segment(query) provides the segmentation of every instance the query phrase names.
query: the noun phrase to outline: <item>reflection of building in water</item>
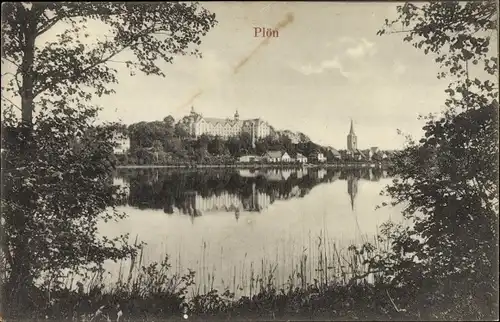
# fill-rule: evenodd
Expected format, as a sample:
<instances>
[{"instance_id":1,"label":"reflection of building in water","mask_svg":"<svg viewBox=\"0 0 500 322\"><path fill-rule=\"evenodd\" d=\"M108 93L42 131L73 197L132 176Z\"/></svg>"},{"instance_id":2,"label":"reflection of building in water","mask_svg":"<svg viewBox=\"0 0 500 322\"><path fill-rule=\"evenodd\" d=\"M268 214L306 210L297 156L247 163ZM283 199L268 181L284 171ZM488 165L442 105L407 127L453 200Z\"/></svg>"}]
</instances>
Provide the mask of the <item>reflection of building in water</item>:
<instances>
[{"instance_id":1,"label":"reflection of building in water","mask_svg":"<svg viewBox=\"0 0 500 322\"><path fill-rule=\"evenodd\" d=\"M307 175L308 175L308 169L306 168L303 168L299 169L296 173L297 179L300 179Z\"/></svg>"},{"instance_id":2,"label":"reflection of building in water","mask_svg":"<svg viewBox=\"0 0 500 322\"><path fill-rule=\"evenodd\" d=\"M354 209L354 203L358 190L358 180L359 180L356 176L352 175L349 175L347 178L348 189L348 193L350 197L351 205L353 211Z\"/></svg>"},{"instance_id":3,"label":"reflection of building in water","mask_svg":"<svg viewBox=\"0 0 500 322\"><path fill-rule=\"evenodd\" d=\"M195 205L196 209L202 212L221 211L234 211L242 207L242 204L238 196L224 191L221 195L215 195L208 197L203 197L197 194L196 193L195 200Z\"/></svg>"},{"instance_id":4,"label":"reflection of building in water","mask_svg":"<svg viewBox=\"0 0 500 322\"><path fill-rule=\"evenodd\" d=\"M127 198L130 194L130 187L129 183L122 178L116 177L114 177L113 180L113 185L119 186L121 191L124 193Z\"/></svg>"},{"instance_id":5,"label":"reflection of building in water","mask_svg":"<svg viewBox=\"0 0 500 322\"><path fill-rule=\"evenodd\" d=\"M243 209L247 211L260 211L268 207L271 203L271 197L265 193L259 192L256 190L256 186L254 182L252 185L252 193L249 197L242 199Z\"/></svg>"},{"instance_id":6,"label":"reflection of building in water","mask_svg":"<svg viewBox=\"0 0 500 322\"><path fill-rule=\"evenodd\" d=\"M246 169L242 169L238 170L238 172L241 177L251 178L259 176L261 174L263 174L259 171Z\"/></svg>"},{"instance_id":7,"label":"reflection of building in water","mask_svg":"<svg viewBox=\"0 0 500 322\"><path fill-rule=\"evenodd\" d=\"M288 180L288 179L291 175L292 174L292 170L288 169L284 169L286 170L282 170L282 176L284 180Z\"/></svg>"},{"instance_id":8,"label":"reflection of building in water","mask_svg":"<svg viewBox=\"0 0 500 322\"><path fill-rule=\"evenodd\" d=\"M252 186L252 194L248 197L242 198L238 195L225 192L219 195L215 195L208 197L203 197L197 194L195 195L194 206L197 211L202 213L219 211L234 212L238 218L241 210L250 211L260 211L268 207L271 202L269 195L257 191L254 183Z\"/></svg>"},{"instance_id":9,"label":"reflection of building in water","mask_svg":"<svg viewBox=\"0 0 500 322\"><path fill-rule=\"evenodd\" d=\"M264 174L265 178L269 181L283 181L288 179L288 178L291 174L291 172L290 170L270 169ZM290 172L286 172L285 174L285 171L290 171Z\"/></svg>"},{"instance_id":10,"label":"reflection of building in water","mask_svg":"<svg viewBox=\"0 0 500 322\"><path fill-rule=\"evenodd\" d=\"M327 170L323 169L319 169L317 175L318 175L318 179L321 180L322 180L327 173Z\"/></svg>"},{"instance_id":11,"label":"reflection of building in water","mask_svg":"<svg viewBox=\"0 0 500 322\"><path fill-rule=\"evenodd\" d=\"M330 179L330 182L333 182L339 179L341 175L341 171L339 170L335 170L333 173L333 174Z\"/></svg>"}]
</instances>

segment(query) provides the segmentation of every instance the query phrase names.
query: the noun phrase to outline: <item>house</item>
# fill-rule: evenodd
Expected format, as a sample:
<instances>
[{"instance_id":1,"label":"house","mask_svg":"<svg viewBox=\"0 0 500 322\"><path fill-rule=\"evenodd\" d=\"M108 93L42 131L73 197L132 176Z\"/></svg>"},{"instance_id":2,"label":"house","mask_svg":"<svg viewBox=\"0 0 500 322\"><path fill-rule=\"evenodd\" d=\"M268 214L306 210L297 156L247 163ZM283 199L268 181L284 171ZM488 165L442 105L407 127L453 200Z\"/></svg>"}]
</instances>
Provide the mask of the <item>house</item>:
<instances>
[{"instance_id":1,"label":"house","mask_svg":"<svg viewBox=\"0 0 500 322\"><path fill-rule=\"evenodd\" d=\"M356 149L352 150L349 150L343 151L344 153L343 159L345 159L353 161L362 161L367 160L367 158L364 153L360 150Z\"/></svg>"},{"instance_id":2,"label":"house","mask_svg":"<svg viewBox=\"0 0 500 322\"><path fill-rule=\"evenodd\" d=\"M365 156L366 160L371 160L372 155L371 154L371 150L369 149L363 149L365 150L361 150L361 153Z\"/></svg>"},{"instance_id":3,"label":"house","mask_svg":"<svg viewBox=\"0 0 500 322\"><path fill-rule=\"evenodd\" d=\"M372 159L377 161L381 161L387 159L388 157L386 153L382 151L379 151L373 155Z\"/></svg>"},{"instance_id":4,"label":"house","mask_svg":"<svg viewBox=\"0 0 500 322\"><path fill-rule=\"evenodd\" d=\"M254 162L258 162L262 159L261 158L260 156L252 155L244 155L239 157L238 161L244 163Z\"/></svg>"},{"instance_id":5,"label":"house","mask_svg":"<svg viewBox=\"0 0 500 322\"><path fill-rule=\"evenodd\" d=\"M308 160L309 159L300 153L297 153L295 157L295 161L301 163L307 163Z\"/></svg>"},{"instance_id":6,"label":"house","mask_svg":"<svg viewBox=\"0 0 500 322\"><path fill-rule=\"evenodd\" d=\"M322 163L322 162L326 162L327 158L325 157L323 153L319 152L312 152L310 156L311 161L319 162Z\"/></svg>"},{"instance_id":7,"label":"house","mask_svg":"<svg viewBox=\"0 0 500 322\"><path fill-rule=\"evenodd\" d=\"M272 163L283 162L291 162L291 158L287 152L277 151L268 151L263 158L268 162Z\"/></svg>"},{"instance_id":8,"label":"house","mask_svg":"<svg viewBox=\"0 0 500 322\"><path fill-rule=\"evenodd\" d=\"M377 157L375 157L379 152L380 151L378 147L371 147L370 149L362 150L362 152L365 156L367 160L377 159Z\"/></svg>"},{"instance_id":9,"label":"house","mask_svg":"<svg viewBox=\"0 0 500 322\"><path fill-rule=\"evenodd\" d=\"M360 150L357 149L353 151L353 156L355 160L360 161L364 160L363 161L367 160L367 156Z\"/></svg>"},{"instance_id":10,"label":"house","mask_svg":"<svg viewBox=\"0 0 500 322\"><path fill-rule=\"evenodd\" d=\"M125 154L130 148L130 138L125 135L121 134L115 134L113 140L115 144L114 149L114 153L117 154Z\"/></svg>"},{"instance_id":11,"label":"house","mask_svg":"<svg viewBox=\"0 0 500 322\"><path fill-rule=\"evenodd\" d=\"M327 160L331 162L334 161L340 161L342 158L341 153L337 150L331 147L328 147L327 150L326 156Z\"/></svg>"}]
</instances>

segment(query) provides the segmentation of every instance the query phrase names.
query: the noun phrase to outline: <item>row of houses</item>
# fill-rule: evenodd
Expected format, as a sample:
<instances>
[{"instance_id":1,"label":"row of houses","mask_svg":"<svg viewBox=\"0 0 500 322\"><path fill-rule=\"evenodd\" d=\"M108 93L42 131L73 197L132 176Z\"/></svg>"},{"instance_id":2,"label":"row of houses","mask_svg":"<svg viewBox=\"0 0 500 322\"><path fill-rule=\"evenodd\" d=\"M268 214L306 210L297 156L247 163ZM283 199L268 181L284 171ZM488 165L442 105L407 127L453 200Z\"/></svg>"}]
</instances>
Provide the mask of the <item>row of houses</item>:
<instances>
[{"instance_id":1,"label":"row of houses","mask_svg":"<svg viewBox=\"0 0 500 322\"><path fill-rule=\"evenodd\" d=\"M296 153L291 155L285 151L269 151L262 156L252 155L246 155L239 157L239 162L247 163L254 162L282 163L299 163L318 162L323 163L327 161L328 159L323 153L319 152L315 152L308 156L306 156L300 153ZM333 158L340 159L340 153L335 150L336 153L332 153L331 157Z\"/></svg>"},{"instance_id":2,"label":"row of houses","mask_svg":"<svg viewBox=\"0 0 500 322\"><path fill-rule=\"evenodd\" d=\"M239 157L238 161L244 163L260 162L275 163L324 163L328 161L352 160L353 161L381 161L387 159L388 156L385 152L381 151L377 148L373 148L365 150L354 150L352 151L348 150L340 152L330 147L327 150L326 155L321 152L315 152L306 157L302 153L290 154L285 151L269 151L262 156L254 155L246 155Z\"/></svg>"}]
</instances>

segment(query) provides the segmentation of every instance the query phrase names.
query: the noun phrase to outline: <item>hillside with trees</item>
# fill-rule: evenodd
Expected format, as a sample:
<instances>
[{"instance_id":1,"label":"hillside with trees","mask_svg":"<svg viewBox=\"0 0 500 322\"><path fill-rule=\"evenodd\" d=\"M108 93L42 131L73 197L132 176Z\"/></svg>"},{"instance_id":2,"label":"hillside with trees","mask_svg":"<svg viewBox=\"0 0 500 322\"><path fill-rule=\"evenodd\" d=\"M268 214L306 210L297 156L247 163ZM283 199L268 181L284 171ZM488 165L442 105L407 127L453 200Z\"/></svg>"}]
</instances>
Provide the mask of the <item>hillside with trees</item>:
<instances>
[{"instance_id":1,"label":"hillside with trees","mask_svg":"<svg viewBox=\"0 0 500 322\"><path fill-rule=\"evenodd\" d=\"M308 156L316 152L327 154L327 148L314 143L304 133L294 133L288 130L282 131L272 130L269 136L257 139L253 146L251 134L243 132L238 136L227 138L217 136L203 135L195 138L190 135L188 129L189 118L187 116L180 119L176 122L172 116L167 116L162 121L140 122L129 125L127 129L127 133L130 139L130 150L127 156L122 156L120 160L121 164L165 164L194 162L199 163L232 163L240 156L249 154L262 155L269 151L278 150L287 152L291 155L298 153ZM291 137L297 137L299 140L292 140Z\"/></svg>"}]
</instances>

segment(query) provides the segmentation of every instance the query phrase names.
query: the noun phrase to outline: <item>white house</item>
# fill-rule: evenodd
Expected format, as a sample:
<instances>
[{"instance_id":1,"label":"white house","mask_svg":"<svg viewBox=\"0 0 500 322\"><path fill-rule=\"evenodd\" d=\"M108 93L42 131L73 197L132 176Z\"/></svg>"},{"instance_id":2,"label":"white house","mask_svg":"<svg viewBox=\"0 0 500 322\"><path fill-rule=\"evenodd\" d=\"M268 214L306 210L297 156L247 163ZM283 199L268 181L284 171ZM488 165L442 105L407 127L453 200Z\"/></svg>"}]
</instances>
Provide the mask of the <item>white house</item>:
<instances>
[{"instance_id":1,"label":"white house","mask_svg":"<svg viewBox=\"0 0 500 322\"><path fill-rule=\"evenodd\" d=\"M247 163L250 162L257 162L261 160L261 157L254 155L244 155L239 157L239 162Z\"/></svg>"},{"instance_id":2,"label":"white house","mask_svg":"<svg viewBox=\"0 0 500 322\"><path fill-rule=\"evenodd\" d=\"M306 157L300 153L297 153L295 160L300 163L307 163L308 160L307 157Z\"/></svg>"},{"instance_id":3,"label":"white house","mask_svg":"<svg viewBox=\"0 0 500 322\"><path fill-rule=\"evenodd\" d=\"M315 152L310 155L310 159L315 161L322 162L326 162L327 158L325 157L323 153L319 152Z\"/></svg>"},{"instance_id":4,"label":"white house","mask_svg":"<svg viewBox=\"0 0 500 322\"><path fill-rule=\"evenodd\" d=\"M115 135L114 140L115 144L114 151L115 154L125 154L130 148L130 138L126 136L122 135Z\"/></svg>"},{"instance_id":5,"label":"white house","mask_svg":"<svg viewBox=\"0 0 500 322\"><path fill-rule=\"evenodd\" d=\"M277 151L268 151L264 157L267 161L268 162L272 163L283 162L291 162L291 158L287 152Z\"/></svg>"}]
</instances>

